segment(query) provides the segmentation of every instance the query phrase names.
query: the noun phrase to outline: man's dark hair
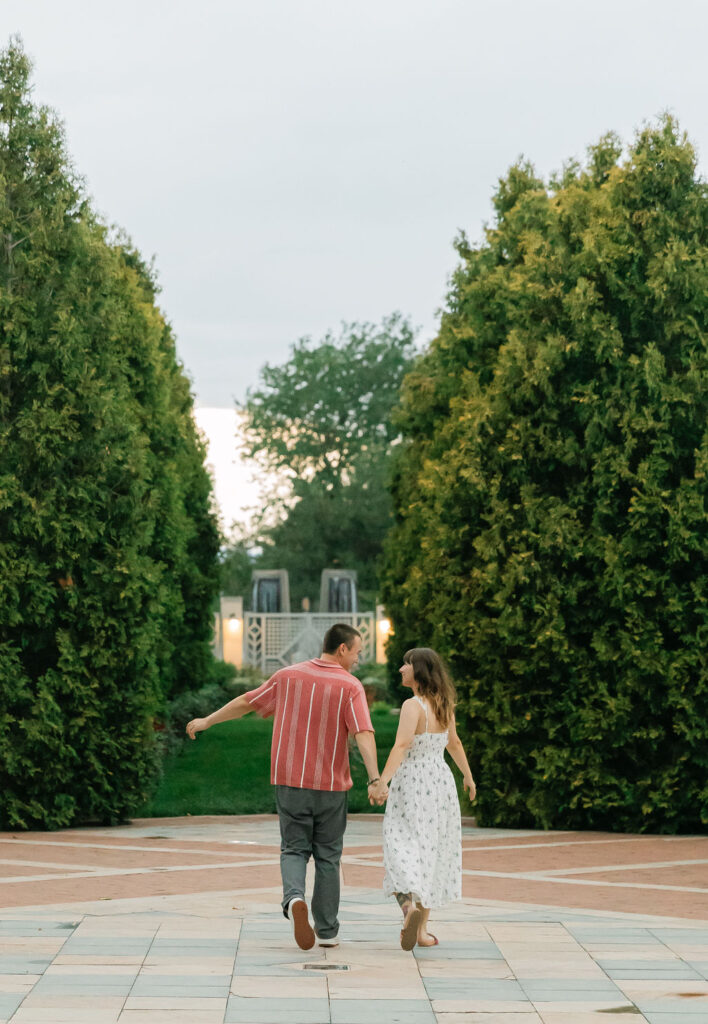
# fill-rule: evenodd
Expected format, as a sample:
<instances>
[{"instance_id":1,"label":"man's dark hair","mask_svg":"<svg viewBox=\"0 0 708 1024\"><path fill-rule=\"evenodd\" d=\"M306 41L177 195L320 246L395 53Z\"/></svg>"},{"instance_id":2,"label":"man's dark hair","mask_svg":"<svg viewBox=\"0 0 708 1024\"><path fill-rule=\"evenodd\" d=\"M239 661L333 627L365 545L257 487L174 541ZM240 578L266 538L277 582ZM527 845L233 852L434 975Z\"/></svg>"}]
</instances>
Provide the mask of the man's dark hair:
<instances>
[{"instance_id":1,"label":"man's dark hair","mask_svg":"<svg viewBox=\"0 0 708 1024\"><path fill-rule=\"evenodd\" d=\"M348 648L352 647L355 637L361 637L361 633L356 629L350 625L342 623L337 623L330 627L325 634L323 642L323 653L330 654L334 654L343 642Z\"/></svg>"}]
</instances>

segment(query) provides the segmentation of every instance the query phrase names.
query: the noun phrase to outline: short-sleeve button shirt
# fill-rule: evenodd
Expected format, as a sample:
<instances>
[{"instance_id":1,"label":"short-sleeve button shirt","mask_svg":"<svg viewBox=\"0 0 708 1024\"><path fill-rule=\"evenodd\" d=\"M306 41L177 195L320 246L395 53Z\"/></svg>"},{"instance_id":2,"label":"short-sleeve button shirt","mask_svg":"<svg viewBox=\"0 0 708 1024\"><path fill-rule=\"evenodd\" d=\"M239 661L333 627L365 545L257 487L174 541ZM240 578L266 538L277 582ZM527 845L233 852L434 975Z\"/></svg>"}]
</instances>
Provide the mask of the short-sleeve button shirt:
<instances>
[{"instance_id":1,"label":"short-sleeve button shirt","mask_svg":"<svg viewBox=\"0 0 708 1024\"><path fill-rule=\"evenodd\" d=\"M351 788L352 781L349 762L348 735L363 731L373 731L364 689L359 680L340 665L317 658L279 670L258 688L245 694L249 703L262 718L274 716L271 756L271 784L319 790L343 791Z\"/></svg>"}]
</instances>

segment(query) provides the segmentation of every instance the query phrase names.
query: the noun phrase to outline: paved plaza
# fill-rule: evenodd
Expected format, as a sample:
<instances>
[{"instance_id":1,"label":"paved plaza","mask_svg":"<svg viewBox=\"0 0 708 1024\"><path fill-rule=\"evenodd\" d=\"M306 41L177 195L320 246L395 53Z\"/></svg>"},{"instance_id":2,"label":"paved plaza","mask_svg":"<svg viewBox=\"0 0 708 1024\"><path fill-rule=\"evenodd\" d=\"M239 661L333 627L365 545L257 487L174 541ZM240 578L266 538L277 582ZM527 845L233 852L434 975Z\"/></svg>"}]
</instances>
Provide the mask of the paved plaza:
<instances>
[{"instance_id":1,"label":"paved plaza","mask_svg":"<svg viewBox=\"0 0 708 1024\"><path fill-rule=\"evenodd\" d=\"M363 815L350 818L344 857L341 944L334 950L299 951L279 907L278 823L272 816L139 820L128 826L0 835L0 1022L23 1024L395 1024L584 1024L617 1021L657 1024L708 1024L708 837L643 837L594 833L463 829L464 900L432 915L431 926L441 945L406 953L398 945L401 912L381 895L381 818Z\"/></svg>"}]
</instances>

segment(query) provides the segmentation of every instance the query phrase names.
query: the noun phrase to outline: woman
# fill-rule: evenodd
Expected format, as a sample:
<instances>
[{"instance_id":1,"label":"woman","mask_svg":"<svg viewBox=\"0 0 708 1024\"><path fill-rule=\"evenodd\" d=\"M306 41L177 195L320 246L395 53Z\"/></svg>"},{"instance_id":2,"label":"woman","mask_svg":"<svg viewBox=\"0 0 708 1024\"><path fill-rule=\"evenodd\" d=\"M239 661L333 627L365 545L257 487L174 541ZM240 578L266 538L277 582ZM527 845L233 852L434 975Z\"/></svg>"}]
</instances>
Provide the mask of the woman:
<instances>
[{"instance_id":1,"label":"woman","mask_svg":"<svg viewBox=\"0 0 708 1024\"><path fill-rule=\"evenodd\" d=\"M417 943L421 946L438 945L438 939L427 931L430 910L461 897L461 826L459 802L453 776L443 757L446 748L462 773L464 788L474 800L476 790L466 755L456 732L454 714L455 692L439 656L430 648L415 648L405 653L400 671L403 685L412 689L414 695L402 704L396 739L379 781L371 796L378 802L384 802L390 784L383 828L384 844L384 895L395 895L404 914L404 926L401 932L401 947L409 951Z\"/></svg>"}]
</instances>

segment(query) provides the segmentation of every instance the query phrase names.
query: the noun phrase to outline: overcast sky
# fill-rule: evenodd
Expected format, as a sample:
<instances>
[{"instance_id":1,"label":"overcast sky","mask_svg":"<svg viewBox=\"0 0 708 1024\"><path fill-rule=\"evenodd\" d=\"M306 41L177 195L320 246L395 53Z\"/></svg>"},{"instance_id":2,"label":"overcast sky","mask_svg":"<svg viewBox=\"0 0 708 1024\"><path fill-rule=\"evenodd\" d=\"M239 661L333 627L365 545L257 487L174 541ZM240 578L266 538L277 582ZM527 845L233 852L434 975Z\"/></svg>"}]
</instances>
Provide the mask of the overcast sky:
<instances>
[{"instance_id":1,"label":"overcast sky","mask_svg":"<svg viewBox=\"0 0 708 1024\"><path fill-rule=\"evenodd\" d=\"M425 339L432 336L455 256L450 243L459 227L478 238L496 180L522 152L548 173L611 128L629 138L637 125L670 107L703 153L707 150L706 61L708 6L704 0L595 0L593 4L552 0L359 0L356 4L330 0L120 0L1 0L0 19L5 37L18 31L36 64L36 97L56 108L66 123L70 150L99 211L128 231L145 255L155 254L163 291L160 301L175 327L181 354L202 406L227 406L256 380L262 361L283 361L293 340L352 319L377 320L395 309L411 315Z\"/></svg>"},{"instance_id":2,"label":"overcast sky","mask_svg":"<svg viewBox=\"0 0 708 1024\"><path fill-rule=\"evenodd\" d=\"M399 309L421 327L421 343L432 337L455 258L451 243L459 227L479 238L497 179L521 153L548 174L611 128L628 140L638 125L670 108L704 156L708 151L705 48L708 35L708 4L703 0L534 0L357 0L165 0L0 0L3 37L19 32L35 63L36 98L53 106L65 121L70 152L104 218L125 228L146 257L154 254L162 286L161 305L177 331L179 353L192 378L198 406L229 407L256 381L263 361L283 362L293 341L306 334L316 338L343 320L371 320Z\"/></svg>"}]
</instances>

